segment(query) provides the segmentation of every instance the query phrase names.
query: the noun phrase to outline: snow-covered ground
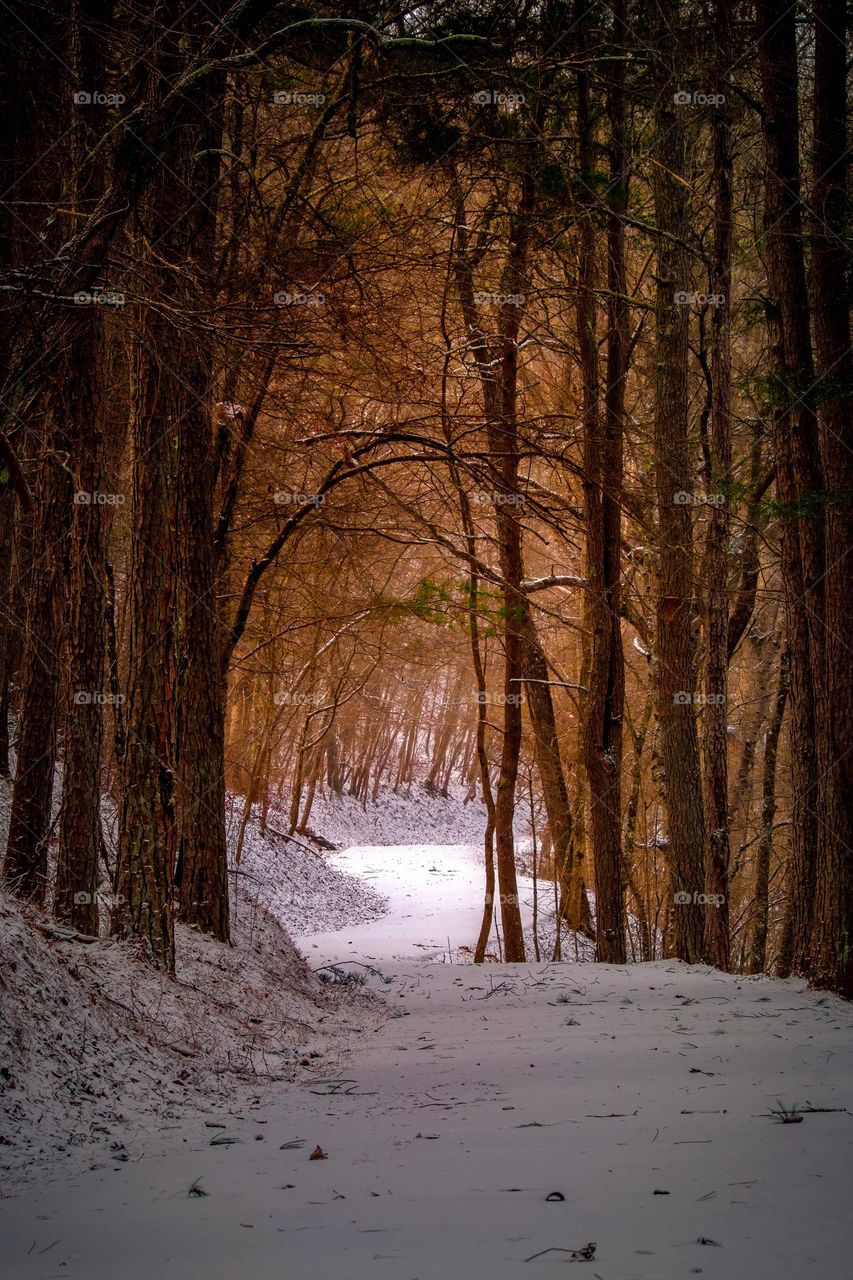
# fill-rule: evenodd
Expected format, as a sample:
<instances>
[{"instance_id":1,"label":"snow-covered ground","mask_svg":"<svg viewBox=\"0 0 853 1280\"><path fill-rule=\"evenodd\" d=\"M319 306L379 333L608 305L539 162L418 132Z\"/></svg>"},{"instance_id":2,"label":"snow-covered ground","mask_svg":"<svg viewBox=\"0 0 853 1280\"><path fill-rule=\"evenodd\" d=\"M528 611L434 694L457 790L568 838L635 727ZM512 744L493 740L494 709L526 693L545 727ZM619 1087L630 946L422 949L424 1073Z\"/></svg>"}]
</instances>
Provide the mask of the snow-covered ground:
<instances>
[{"instance_id":1,"label":"snow-covered ground","mask_svg":"<svg viewBox=\"0 0 853 1280\"><path fill-rule=\"evenodd\" d=\"M357 846L329 856L331 866L369 887L384 903L382 920L377 913L364 921L356 916L353 923L337 929L298 933L300 944L310 957L315 950L326 960L400 961L404 960L437 961L457 964L471 962L483 914L484 874L482 849L472 845L409 844L405 845ZM553 885L543 881L538 887L538 929L541 956L550 957L554 914ZM533 957L534 887L531 878L518 876L519 897L529 954ZM500 958L499 924L492 929L487 956L491 963ZM576 946L582 959L590 949L585 939L570 936L570 956Z\"/></svg>"},{"instance_id":2,"label":"snow-covered ground","mask_svg":"<svg viewBox=\"0 0 853 1280\"><path fill-rule=\"evenodd\" d=\"M596 1280L844 1280L850 1271L849 1191L853 1175L853 1007L794 981L741 978L669 962L622 968L583 963L474 966L456 963L477 937L483 895L478 845L467 830L445 846L399 822L401 844L376 843L373 831L328 858L253 834L243 854L244 890L271 913L305 921L296 940L314 970L361 974L388 1010L382 1021L353 1016L335 1051L289 1081L267 1082L216 1100L216 1105L152 1117L151 1141L128 1144L128 1157L0 1197L0 1277L142 1280L291 1280L504 1280L560 1274L567 1263ZM771 1113L799 1107L794 1124ZM262 969L274 1000L275 970Z\"/></svg>"},{"instance_id":3,"label":"snow-covered ground","mask_svg":"<svg viewBox=\"0 0 853 1280\"><path fill-rule=\"evenodd\" d=\"M383 987L398 1017L362 1039L343 1070L265 1093L259 1104L214 1117L227 1128L212 1131L196 1120L174 1130L168 1152L41 1188L21 1200L0 1202L1 1273L8 1277L160 1280L309 1277L313 1280L460 1280L561 1274L573 1250L595 1254L580 1273L605 1280L680 1280L696 1273L712 1280L840 1280L849 1273L849 1191L853 1169L853 1121L846 1110L808 1110L800 1124L783 1125L767 1114L779 1104L845 1109L851 1102L851 1009L838 1000L808 993L796 982L745 981L668 962L627 970L587 965L492 967L411 964L388 967ZM310 1160L318 1145L327 1158Z\"/></svg>"}]
</instances>

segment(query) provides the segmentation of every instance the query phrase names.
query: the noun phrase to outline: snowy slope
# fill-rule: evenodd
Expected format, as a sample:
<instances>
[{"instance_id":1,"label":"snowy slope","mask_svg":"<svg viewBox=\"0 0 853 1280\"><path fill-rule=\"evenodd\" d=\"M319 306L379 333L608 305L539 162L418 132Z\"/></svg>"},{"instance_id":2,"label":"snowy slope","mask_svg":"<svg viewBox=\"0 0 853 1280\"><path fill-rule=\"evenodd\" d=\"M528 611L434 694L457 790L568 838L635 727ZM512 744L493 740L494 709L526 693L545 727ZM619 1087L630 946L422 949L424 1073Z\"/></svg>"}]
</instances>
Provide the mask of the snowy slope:
<instances>
[{"instance_id":1,"label":"snowy slope","mask_svg":"<svg viewBox=\"0 0 853 1280\"><path fill-rule=\"evenodd\" d=\"M433 844L481 844L486 822L485 808L479 799L465 802L465 787L451 785L447 798L428 789L417 782L397 793L390 787L381 788L377 802L365 806L347 794L337 796L332 793L316 797L309 820L310 829L342 847L358 844L389 845L426 842ZM519 810L518 831L522 836L526 831L523 814Z\"/></svg>"}]
</instances>

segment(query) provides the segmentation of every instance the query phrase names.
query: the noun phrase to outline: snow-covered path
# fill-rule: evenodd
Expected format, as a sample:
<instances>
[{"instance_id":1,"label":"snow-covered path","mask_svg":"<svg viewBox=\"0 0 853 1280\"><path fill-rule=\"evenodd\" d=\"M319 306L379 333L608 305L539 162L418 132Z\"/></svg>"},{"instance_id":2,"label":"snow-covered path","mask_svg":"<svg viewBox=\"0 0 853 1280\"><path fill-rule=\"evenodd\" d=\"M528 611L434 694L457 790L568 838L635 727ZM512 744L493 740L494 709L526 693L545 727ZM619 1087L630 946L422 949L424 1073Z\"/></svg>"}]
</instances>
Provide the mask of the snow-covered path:
<instances>
[{"instance_id":1,"label":"snow-covered path","mask_svg":"<svg viewBox=\"0 0 853 1280\"><path fill-rule=\"evenodd\" d=\"M472 947L476 941L482 917L483 876L482 855L471 846L422 845L357 846L330 857L332 865L374 888L387 899L387 912L381 919L335 931L302 934L297 941L309 958L317 951L324 960L417 961L448 960L448 948L455 959L460 947Z\"/></svg>"},{"instance_id":2,"label":"snow-covered path","mask_svg":"<svg viewBox=\"0 0 853 1280\"><path fill-rule=\"evenodd\" d=\"M377 850L358 851L349 862L372 866L393 911L370 925L300 940L313 960L372 957L390 981L370 980L385 992L395 1014L369 1041L353 1045L347 1070L335 1078L281 1087L230 1117L224 1130L195 1121L161 1137L163 1152L0 1201L0 1276L151 1280L480 1280L559 1275L567 1262L594 1280L680 1280L697 1273L710 1280L841 1280L850 1273L853 1115L853 1009L840 1000L807 992L800 983L736 978L667 962L625 969L591 965L473 967L389 959L421 940L438 954L462 942L469 924L454 920L455 910L479 913L480 882L473 900L450 870L458 852L434 853L436 899L425 885L405 922L389 884L403 851L385 850L391 862L381 872ZM786 1126L766 1115L779 1099L789 1106L824 1108ZM318 1144L328 1158L308 1159Z\"/></svg>"}]
</instances>

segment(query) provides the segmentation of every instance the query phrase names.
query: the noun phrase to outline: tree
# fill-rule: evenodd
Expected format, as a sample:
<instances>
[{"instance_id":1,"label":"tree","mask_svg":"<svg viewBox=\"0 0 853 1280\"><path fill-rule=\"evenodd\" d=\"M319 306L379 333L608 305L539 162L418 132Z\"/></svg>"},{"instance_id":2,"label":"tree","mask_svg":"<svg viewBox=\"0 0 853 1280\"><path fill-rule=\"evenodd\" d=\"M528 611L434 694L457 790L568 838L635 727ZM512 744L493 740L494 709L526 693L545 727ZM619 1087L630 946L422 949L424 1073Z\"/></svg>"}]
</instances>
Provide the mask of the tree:
<instances>
[{"instance_id":1,"label":"tree","mask_svg":"<svg viewBox=\"0 0 853 1280\"><path fill-rule=\"evenodd\" d=\"M691 506L693 479L688 440L688 308L683 302L690 293L685 127L676 104L682 14L677 0L663 0L655 5L661 72L656 88L653 187L658 245L657 256L654 444L659 556L656 643L658 692L657 709L665 783L668 843L674 901L675 953L678 958L696 963L702 952L703 914L699 907L703 886L704 811L702 801L698 742L694 706L698 686L694 630L693 536Z\"/></svg>"}]
</instances>

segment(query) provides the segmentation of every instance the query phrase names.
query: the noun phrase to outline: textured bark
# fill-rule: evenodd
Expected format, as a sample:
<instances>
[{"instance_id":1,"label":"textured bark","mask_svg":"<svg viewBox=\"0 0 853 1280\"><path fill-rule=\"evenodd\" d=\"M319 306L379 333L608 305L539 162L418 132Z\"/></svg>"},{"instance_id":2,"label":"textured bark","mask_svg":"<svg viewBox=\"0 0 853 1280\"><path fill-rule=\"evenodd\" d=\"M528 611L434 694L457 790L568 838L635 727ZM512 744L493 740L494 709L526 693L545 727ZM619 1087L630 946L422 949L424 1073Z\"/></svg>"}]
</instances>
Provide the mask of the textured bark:
<instances>
[{"instance_id":1,"label":"textured bark","mask_svg":"<svg viewBox=\"0 0 853 1280\"><path fill-rule=\"evenodd\" d=\"M219 614L214 533L214 500L216 484L215 434L212 421L213 359L207 334L198 333L178 370L194 392L180 419L178 485L179 660L177 742L177 853L176 882L180 915L187 922L223 941L229 941L229 905L224 776L226 682L221 663L224 643ZM189 192L205 191L205 199L187 204L182 226L185 240L181 276L191 271L192 293L186 304L195 308L211 306L215 240L215 209L222 130L223 77L212 77L188 109L175 165Z\"/></svg>"},{"instance_id":2,"label":"textured bark","mask_svg":"<svg viewBox=\"0 0 853 1280\"><path fill-rule=\"evenodd\" d=\"M120 937L140 937L148 941L153 961L168 972L174 971L173 876L176 845L174 781L174 744L176 711L175 624L175 463L178 427L183 407L184 385L171 372L162 370L155 353L167 349L176 337L159 314L149 311L138 318L146 339L139 347L135 381L137 399L133 427L133 535L129 585L129 619L126 741L123 762L123 784L113 932ZM171 193L165 180L159 201L156 190L149 213L154 229L166 233Z\"/></svg>"},{"instance_id":3,"label":"textured bark","mask_svg":"<svg viewBox=\"0 0 853 1280\"><path fill-rule=\"evenodd\" d=\"M816 873L814 926L809 967L812 980L849 996L853 995L853 688L850 640L853 630L853 358L848 297L842 283L850 272L849 228L846 63L846 7L843 0L816 0L814 9L815 57L812 210L812 283L820 445L826 502L825 521L826 547L824 589L825 613L824 680L816 698L816 718L825 739L819 794L820 821Z\"/></svg>"},{"instance_id":4,"label":"textured bark","mask_svg":"<svg viewBox=\"0 0 853 1280\"><path fill-rule=\"evenodd\" d=\"M69 345L65 386L70 395L74 427L73 464L74 502L72 508L67 620L68 680L62 805L54 909L57 918L82 932L95 936L98 931L97 885L102 843L100 810L105 672L107 585L105 566L108 540L107 508L96 499L109 489L96 375L101 370L101 316L93 314L74 332Z\"/></svg>"},{"instance_id":5,"label":"textured bark","mask_svg":"<svg viewBox=\"0 0 853 1280\"><path fill-rule=\"evenodd\" d=\"M61 620L64 592L67 527L71 503L69 476L60 461L67 443L64 431L53 430L49 442L53 448L42 455L36 487L37 507L32 534L33 556L25 582L27 609L23 662L21 719L4 876L11 891L40 905L46 901L48 854L57 741L62 639Z\"/></svg>"},{"instance_id":6,"label":"textured bark","mask_svg":"<svg viewBox=\"0 0 853 1280\"><path fill-rule=\"evenodd\" d=\"M655 114L655 162L653 184L658 240L656 308L656 385L654 439L659 548L659 577L656 616L656 642L660 752L664 770L670 870L674 903L674 947L676 957L694 963L701 958L704 914L698 895L704 893L704 819L694 701L698 685L694 635L693 542L691 504L678 501L676 495L693 491L693 479L688 438L688 307L675 304L675 293L689 289L686 151L684 128L673 101L677 86L679 8L676 0L659 3L662 77Z\"/></svg>"},{"instance_id":7,"label":"textured bark","mask_svg":"<svg viewBox=\"0 0 853 1280\"><path fill-rule=\"evenodd\" d=\"M107 584L106 560L112 504L103 500L112 490L100 390L105 382L105 318L101 307L80 307L61 357L61 401L56 410L68 418L74 493L71 522L67 617L68 679L62 804L54 905L55 917L83 933L98 935L98 870L103 842L100 807L102 785L103 699L105 676ZM86 158L110 123L108 112L72 111L69 141L73 178L66 198L77 215L88 212L103 190L102 167L87 165ZM111 6L96 0L76 0L71 9L70 61L78 84L103 84L103 59L94 24L110 17Z\"/></svg>"},{"instance_id":8,"label":"textured bark","mask_svg":"<svg viewBox=\"0 0 853 1280\"><path fill-rule=\"evenodd\" d=\"M47 886L47 860L57 743L58 700L61 675L61 615L69 505L68 476L61 463L68 449L63 420L55 418L56 352L32 320L28 299L13 296L3 308L3 329L0 355L2 430L24 422L15 445L27 459L27 477L35 497L35 512L20 515L16 532L18 581L13 599L13 629L20 639L20 702L16 772L3 873L14 893L43 904ZM36 244L38 258L57 248L60 227L50 213L61 191L54 121L65 119L67 84L56 77L53 49L66 47L65 21L56 14L22 4L8 30L3 72L4 90L11 96L4 115L2 157L4 194L32 209L25 222L10 204L2 203L2 254L11 266L29 267ZM14 662L18 640L7 627L8 658ZM31 390L37 378L38 394L24 395ZM30 356L20 356L31 345Z\"/></svg>"},{"instance_id":9,"label":"textured bark","mask_svg":"<svg viewBox=\"0 0 853 1280\"><path fill-rule=\"evenodd\" d=\"M732 471L731 393L731 336L730 313L732 238L732 167L731 110L726 82L731 58L731 0L717 0L715 19L716 47L721 62L714 89L724 100L713 109L714 239L711 292L724 300L712 308L710 473L708 481L713 501L704 559L705 704L702 717L706 821L704 858L706 902L702 958L724 971L730 967L729 909L729 869L730 847L728 804L728 671L730 506Z\"/></svg>"},{"instance_id":10,"label":"textured bark","mask_svg":"<svg viewBox=\"0 0 853 1280\"><path fill-rule=\"evenodd\" d=\"M18 629L10 608L6 605L0 612L0 778L8 778L10 774L9 700L10 680L16 668L17 633ZM0 491L0 598L5 602L9 601L15 589L14 574L15 530L15 499L13 491L8 487Z\"/></svg>"},{"instance_id":11,"label":"textured bark","mask_svg":"<svg viewBox=\"0 0 853 1280\"><path fill-rule=\"evenodd\" d=\"M153 962L168 972L174 972L174 867L176 851L175 781L176 672L175 642L177 553L176 536L176 464L182 420L206 389L194 387L185 380L190 338L184 326L174 325L165 312L140 304L137 320L140 335L134 371L132 540L128 595L129 616L127 710L113 932L120 937L140 937L147 942ZM149 187L139 214L147 241L156 250L140 264L140 293L153 299L168 297L176 284L165 264L181 257L187 230L180 218L190 196L175 160L182 155L181 136L188 123L179 109L164 142L164 163ZM158 52L163 75L175 74L179 51L167 40Z\"/></svg>"},{"instance_id":12,"label":"textured bark","mask_svg":"<svg viewBox=\"0 0 853 1280\"><path fill-rule=\"evenodd\" d=\"M769 928L769 883L776 805L776 784L778 745L790 684L790 665L788 649L782 654L775 705L765 741L762 786L761 834L756 859L754 894L755 921L746 970L751 973L763 973L767 964L767 943Z\"/></svg>"},{"instance_id":13,"label":"textured bark","mask_svg":"<svg viewBox=\"0 0 853 1280\"><path fill-rule=\"evenodd\" d=\"M607 103L610 126L610 190L607 217L608 306L607 369L603 415L599 401L598 349L596 327L596 235L591 205L581 227L578 332L584 399L584 489L586 520L586 620L590 643L583 733L583 753L590 794L591 833L596 893L596 959L608 963L626 962L626 929L621 834L622 729L624 708L624 662L621 631L621 528L622 450L628 335L626 297L624 213L627 199L627 172L624 61L616 62L612 71ZM583 70L578 76L579 157L582 179L592 194L593 145L588 76ZM614 5L614 38L619 45L624 41L624 6Z\"/></svg>"},{"instance_id":14,"label":"textured bark","mask_svg":"<svg viewBox=\"0 0 853 1280\"><path fill-rule=\"evenodd\" d=\"M798 86L795 13L764 0L756 7L760 34L758 48L764 105L766 253L771 304L770 326L773 337L774 441L778 494L782 508L780 545L791 665L791 745L794 800L792 854L789 873L789 904L780 960L780 972L808 973L810 958L822 792L821 778L828 768L824 722L817 714L815 677L822 684L824 637L823 629L824 529L818 431L811 389L814 382L804 259L800 187Z\"/></svg>"}]
</instances>

